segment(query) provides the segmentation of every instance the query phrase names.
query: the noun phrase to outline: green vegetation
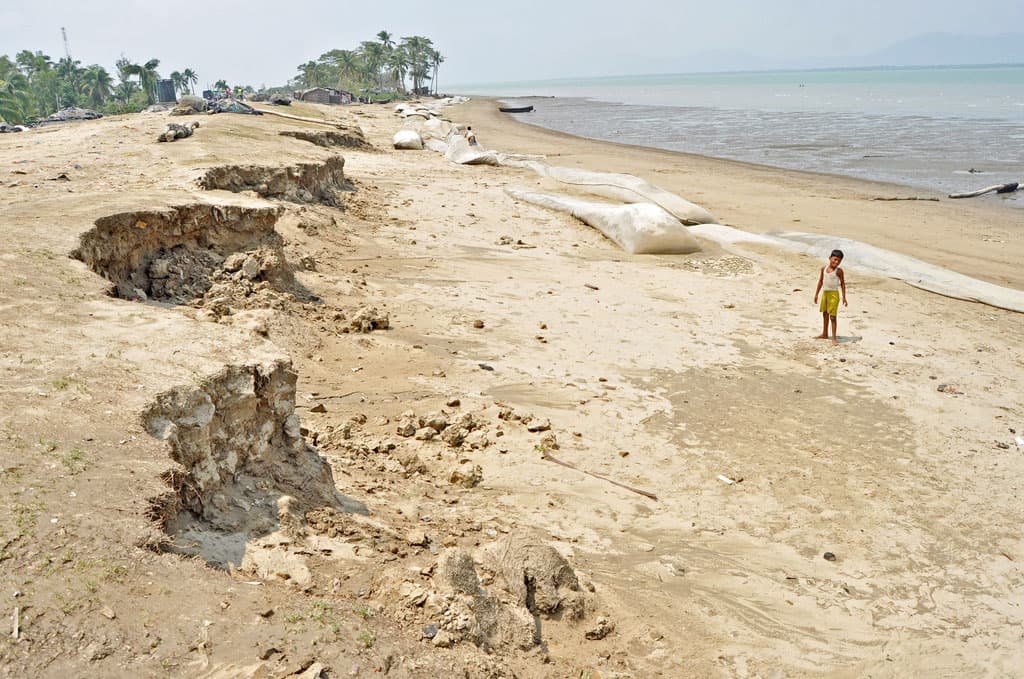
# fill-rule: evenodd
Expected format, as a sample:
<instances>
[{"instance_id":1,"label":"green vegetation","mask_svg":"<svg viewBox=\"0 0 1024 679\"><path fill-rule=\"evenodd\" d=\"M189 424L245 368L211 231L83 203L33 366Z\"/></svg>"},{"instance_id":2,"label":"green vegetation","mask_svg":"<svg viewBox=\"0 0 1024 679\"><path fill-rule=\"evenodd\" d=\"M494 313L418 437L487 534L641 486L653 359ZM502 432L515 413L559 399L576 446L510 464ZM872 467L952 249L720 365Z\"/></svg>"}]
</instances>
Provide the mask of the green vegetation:
<instances>
[{"instance_id":1,"label":"green vegetation","mask_svg":"<svg viewBox=\"0 0 1024 679\"><path fill-rule=\"evenodd\" d=\"M39 500L26 503L16 503L11 506L11 512L14 517L19 536L34 534L36 524L42 511L46 508Z\"/></svg>"},{"instance_id":2,"label":"green vegetation","mask_svg":"<svg viewBox=\"0 0 1024 679\"><path fill-rule=\"evenodd\" d=\"M330 628L336 636L342 628L342 620L339 614L330 603L320 600L313 602L313 609L309 616L309 619L318 623L322 626Z\"/></svg>"},{"instance_id":3,"label":"green vegetation","mask_svg":"<svg viewBox=\"0 0 1024 679\"><path fill-rule=\"evenodd\" d=\"M160 60L152 59L140 64L123 57L115 63L116 77L101 65L95 64L83 67L80 61L65 57L56 62L40 51L23 50L15 55L13 61L8 55L0 55L0 119L11 124L20 124L42 119L58 110L71 106L91 108L106 113L119 113L139 111L155 101ZM199 78L190 67L177 74L181 79L180 92L184 86L193 87Z\"/></svg>"},{"instance_id":4,"label":"green vegetation","mask_svg":"<svg viewBox=\"0 0 1024 679\"><path fill-rule=\"evenodd\" d=\"M75 561L72 565L73 570L87 575L98 576L100 580L110 582L119 583L123 583L128 573L127 567L122 564L113 561L109 559L99 558L95 559L80 559Z\"/></svg>"},{"instance_id":5,"label":"green vegetation","mask_svg":"<svg viewBox=\"0 0 1024 679\"><path fill-rule=\"evenodd\" d=\"M191 68L187 68L180 72L176 71L172 72L169 76L173 83L176 91L180 94L195 94L195 86L198 82L198 76Z\"/></svg>"},{"instance_id":6,"label":"green vegetation","mask_svg":"<svg viewBox=\"0 0 1024 679\"><path fill-rule=\"evenodd\" d=\"M84 471L88 465L85 459L85 452L77 448L67 452L59 456L62 465L74 474Z\"/></svg>"},{"instance_id":7,"label":"green vegetation","mask_svg":"<svg viewBox=\"0 0 1024 679\"><path fill-rule=\"evenodd\" d=\"M90 108L109 114L136 112L155 102L160 60L155 58L139 63L124 57L117 60L113 74L100 64L84 65L79 61L66 56L55 62L41 51L22 50L13 57L0 54L0 121L12 124L31 123L69 106ZM375 40L363 41L355 50L334 49L324 53L317 59L298 66L299 73L281 90L324 86L345 90L368 99L402 97L409 94L420 95L438 92L438 69L445 60L429 38L417 35L400 38L397 42L388 31L379 31ZM193 68L172 71L168 77L179 94L194 94L200 78ZM230 86L226 80L220 78L214 86L214 90L253 93L253 87L242 85Z\"/></svg>"},{"instance_id":8,"label":"green vegetation","mask_svg":"<svg viewBox=\"0 0 1024 679\"><path fill-rule=\"evenodd\" d=\"M434 47L431 39L421 36L402 37L397 44L388 31L380 31L375 41L364 41L354 50L335 49L322 54L318 59L298 66L299 74L289 83L294 87L330 87L345 90L364 96L380 95L403 96L409 93L416 94L437 93L438 69L444 58ZM406 89L407 79L411 81L411 90Z\"/></svg>"},{"instance_id":9,"label":"green vegetation","mask_svg":"<svg viewBox=\"0 0 1024 679\"><path fill-rule=\"evenodd\" d=\"M373 634L368 630L364 629L356 638L364 647L368 649L373 647L375 642L375 638Z\"/></svg>"}]
</instances>

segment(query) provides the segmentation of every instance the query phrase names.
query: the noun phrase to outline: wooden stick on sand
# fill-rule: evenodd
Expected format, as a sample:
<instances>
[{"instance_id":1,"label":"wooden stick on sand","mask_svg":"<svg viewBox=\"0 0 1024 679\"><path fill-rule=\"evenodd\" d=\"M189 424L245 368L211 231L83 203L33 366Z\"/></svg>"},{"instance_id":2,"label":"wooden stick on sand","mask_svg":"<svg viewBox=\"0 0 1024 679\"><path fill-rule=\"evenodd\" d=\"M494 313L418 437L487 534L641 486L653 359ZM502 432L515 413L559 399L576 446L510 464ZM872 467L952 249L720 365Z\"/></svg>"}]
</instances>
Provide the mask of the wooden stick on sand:
<instances>
[{"instance_id":1,"label":"wooden stick on sand","mask_svg":"<svg viewBox=\"0 0 1024 679\"><path fill-rule=\"evenodd\" d=\"M277 111L254 107L254 109L260 111L261 113L298 121L325 125L341 129L346 129L346 126L340 123L326 120L299 116L282 113Z\"/></svg>"},{"instance_id":2,"label":"wooden stick on sand","mask_svg":"<svg viewBox=\"0 0 1024 679\"><path fill-rule=\"evenodd\" d=\"M658 500L657 496L650 492L632 487L596 473L580 469L574 465L560 460L551 455L547 452L543 452L542 458L560 465L599 479L656 501Z\"/></svg>"}]
</instances>

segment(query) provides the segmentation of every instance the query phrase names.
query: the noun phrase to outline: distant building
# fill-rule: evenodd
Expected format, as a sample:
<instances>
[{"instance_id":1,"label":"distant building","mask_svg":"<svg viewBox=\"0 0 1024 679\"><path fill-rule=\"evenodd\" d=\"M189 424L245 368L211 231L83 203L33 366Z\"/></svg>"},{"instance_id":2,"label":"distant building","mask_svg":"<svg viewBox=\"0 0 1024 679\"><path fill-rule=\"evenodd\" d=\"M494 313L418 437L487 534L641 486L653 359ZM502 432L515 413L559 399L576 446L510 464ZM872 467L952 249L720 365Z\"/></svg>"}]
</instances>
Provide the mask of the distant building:
<instances>
[{"instance_id":1,"label":"distant building","mask_svg":"<svg viewBox=\"0 0 1024 679\"><path fill-rule=\"evenodd\" d=\"M302 101L325 104L350 104L353 100L353 94L346 91L323 87L317 87L294 93L294 99Z\"/></svg>"},{"instance_id":2,"label":"distant building","mask_svg":"<svg viewBox=\"0 0 1024 679\"><path fill-rule=\"evenodd\" d=\"M176 103L177 99L174 83L171 79L161 79L157 81L157 101L161 103Z\"/></svg>"}]
</instances>

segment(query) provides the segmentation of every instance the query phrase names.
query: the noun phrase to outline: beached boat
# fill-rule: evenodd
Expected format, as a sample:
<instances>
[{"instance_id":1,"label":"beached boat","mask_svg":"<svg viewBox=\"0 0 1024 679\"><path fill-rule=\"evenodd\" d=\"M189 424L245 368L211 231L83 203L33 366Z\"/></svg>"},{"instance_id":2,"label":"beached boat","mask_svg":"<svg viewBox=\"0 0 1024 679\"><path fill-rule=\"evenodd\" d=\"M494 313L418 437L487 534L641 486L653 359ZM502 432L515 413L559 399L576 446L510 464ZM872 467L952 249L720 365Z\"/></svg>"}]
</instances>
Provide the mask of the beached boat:
<instances>
[{"instance_id":1,"label":"beached boat","mask_svg":"<svg viewBox=\"0 0 1024 679\"><path fill-rule=\"evenodd\" d=\"M529 106L515 107L499 107L499 111L505 113L528 113L534 111L534 106L530 105Z\"/></svg>"}]
</instances>

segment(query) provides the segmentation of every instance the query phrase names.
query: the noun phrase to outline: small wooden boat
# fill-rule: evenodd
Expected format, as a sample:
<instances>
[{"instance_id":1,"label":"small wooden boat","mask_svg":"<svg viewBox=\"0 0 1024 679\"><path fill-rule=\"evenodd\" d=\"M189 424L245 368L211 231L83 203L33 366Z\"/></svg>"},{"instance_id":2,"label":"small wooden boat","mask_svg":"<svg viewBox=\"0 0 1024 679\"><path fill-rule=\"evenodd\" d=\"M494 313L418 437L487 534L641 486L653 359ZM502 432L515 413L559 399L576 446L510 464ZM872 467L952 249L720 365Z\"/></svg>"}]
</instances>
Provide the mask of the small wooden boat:
<instances>
[{"instance_id":1,"label":"small wooden boat","mask_svg":"<svg viewBox=\"0 0 1024 679\"><path fill-rule=\"evenodd\" d=\"M515 107L499 107L499 111L505 113L528 113L534 111L534 106L530 105L529 106Z\"/></svg>"}]
</instances>

